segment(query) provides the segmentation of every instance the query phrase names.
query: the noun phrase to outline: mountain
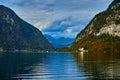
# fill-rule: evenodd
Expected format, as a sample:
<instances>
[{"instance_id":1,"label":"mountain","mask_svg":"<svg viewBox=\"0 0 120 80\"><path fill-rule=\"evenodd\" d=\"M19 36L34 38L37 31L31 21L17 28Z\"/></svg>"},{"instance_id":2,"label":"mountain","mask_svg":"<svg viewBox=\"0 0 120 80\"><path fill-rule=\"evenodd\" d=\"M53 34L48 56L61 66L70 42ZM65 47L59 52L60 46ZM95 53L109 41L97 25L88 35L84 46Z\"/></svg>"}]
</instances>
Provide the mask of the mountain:
<instances>
[{"instance_id":1,"label":"mountain","mask_svg":"<svg viewBox=\"0 0 120 80\"><path fill-rule=\"evenodd\" d=\"M91 52L120 52L120 25L120 0L114 0L109 6L106 10L96 15L95 16L85 28L77 35L76 39L73 44L72 47L73 50L78 50L79 48L83 48L87 49Z\"/></svg>"},{"instance_id":2,"label":"mountain","mask_svg":"<svg viewBox=\"0 0 120 80\"><path fill-rule=\"evenodd\" d=\"M53 37L47 34L43 35L47 38L50 43L57 42L55 41L58 40Z\"/></svg>"},{"instance_id":3,"label":"mountain","mask_svg":"<svg viewBox=\"0 0 120 80\"><path fill-rule=\"evenodd\" d=\"M44 35L48 40L55 48L59 48L68 47L72 45L72 42L75 40L72 38L67 38L61 37L57 39L52 37L52 36L46 34Z\"/></svg>"},{"instance_id":4,"label":"mountain","mask_svg":"<svg viewBox=\"0 0 120 80\"><path fill-rule=\"evenodd\" d=\"M3 50L53 50L54 48L43 35L39 30L30 24L26 22L16 15L16 13L9 8L2 5L0 5L0 49Z\"/></svg>"}]
</instances>

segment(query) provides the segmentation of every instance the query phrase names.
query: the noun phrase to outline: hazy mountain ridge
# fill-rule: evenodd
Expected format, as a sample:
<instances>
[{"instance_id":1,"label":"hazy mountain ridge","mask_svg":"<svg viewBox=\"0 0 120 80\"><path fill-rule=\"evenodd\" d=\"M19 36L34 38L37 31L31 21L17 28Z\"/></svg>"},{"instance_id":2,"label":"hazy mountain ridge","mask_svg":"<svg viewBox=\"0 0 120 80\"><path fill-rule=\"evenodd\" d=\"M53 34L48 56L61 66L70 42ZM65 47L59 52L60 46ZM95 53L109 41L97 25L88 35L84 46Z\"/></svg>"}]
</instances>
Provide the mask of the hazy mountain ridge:
<instances>
[{"instance_id":1,"label":"hazy mountain ridge","mask_svg":"<svg viewBox=\"0 0 120 80\"><path fill-rule=\"evenodd\" d=\"M71 43L75 40L72 38L67 38L61 37L57 39L52 37L52 36L45 34L45 36L52 45L56 48L69 47L73 44Z\"/></svg>"},{"instance_id":2,"label":"hazy mountain ridge","mask_svg":"<svg viewBox=\"0 0 120 80\"><path fill-rule=\"evenodd\" d=\"M55 49L53 47L43 35L39 30L30 24L24 21L19 17L16 14L16 13L9 8L2 5L0 5L0 48L4 49L5 50L51 50Z\"/></svg>"},{"instance_id":3,"label":"hazy mountain ridge","mask_svg":"<svg viewBox=\"0 0 120 80\"><path fill-rule=\"evenodd\" d=\"M120 0L114 0L110 5L107 10L100 13L96 15L95 16L85 28L78 34L75 42L73 43L72 48L74 49L78 49L82 47L87 48L85 49L90 49L90 51L94 51L95 49L99 51L98 49L101 48L101 51L103 51L107 49L109 50L107 51L111 51L113 47L114 50L114 48L117 49L116 51L118 51L118 45L120 44Z\"/></svg>"}]
</instances>

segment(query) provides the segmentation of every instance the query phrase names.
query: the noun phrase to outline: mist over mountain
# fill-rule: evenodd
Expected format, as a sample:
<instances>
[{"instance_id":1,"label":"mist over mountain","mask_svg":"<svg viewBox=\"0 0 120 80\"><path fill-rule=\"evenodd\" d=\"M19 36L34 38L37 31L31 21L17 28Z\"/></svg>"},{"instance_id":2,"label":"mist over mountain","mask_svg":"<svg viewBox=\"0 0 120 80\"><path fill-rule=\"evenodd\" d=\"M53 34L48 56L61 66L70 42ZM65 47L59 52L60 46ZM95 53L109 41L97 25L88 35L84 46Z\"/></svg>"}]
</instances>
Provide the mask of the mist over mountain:
<instances>
[{"instance_id":1,"label":"mist over mountain","mask_svg":"<svg viewBox=\"0 0 120 80\"><path fill-rule=\"evenodd\" d=\"M72 47L74 50L78 50L79 48L83 48L87 49L92 52L98 51L99 52L120 52L119 48L120 46L120 0L114 0L109 6L106 10L96 15L95 16L85 28L77 35L76 39L73 44Z\"/></svg>"},{"instance_id":2,"label":"mist over mountain","mask_svg":"<svg viewBox=\"0 0 120 80\"><path fill-rule=\"evenodd\" d=\"M7 50L51 50L55 49L53 47L43 35L42 32L30 24L21 19L18 15L17 17L17 14L9 8L2 5L0 5L0 49Z\"/></svg>"}]
</instances>

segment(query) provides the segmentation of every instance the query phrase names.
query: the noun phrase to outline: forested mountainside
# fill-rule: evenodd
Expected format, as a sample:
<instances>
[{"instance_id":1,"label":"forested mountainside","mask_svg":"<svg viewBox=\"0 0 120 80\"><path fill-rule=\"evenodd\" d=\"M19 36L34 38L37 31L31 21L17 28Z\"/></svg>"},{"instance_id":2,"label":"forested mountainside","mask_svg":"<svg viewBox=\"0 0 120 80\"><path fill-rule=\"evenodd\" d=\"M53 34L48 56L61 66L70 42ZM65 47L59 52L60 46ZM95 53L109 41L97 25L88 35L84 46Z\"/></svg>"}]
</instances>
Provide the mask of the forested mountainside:
<instances>
[{"instance_id":1,"label":"forested mountainside","mask_svg":"<svg viewBox=\"0 0 120 80\"><path fill-rule=\"evenodd\" d=\"M95 16L85 28L77 35L76 39L73 44L71 48L73 49L71 50L78 50L80 48L84 48L90 51L91 52L120 52L120 24L120 0L114 0L109 6L106 10L96 15Z\"/></svg>"},{"instance_id":2,"label":"forested mountainside","mask_svg":"<svg viewBox=\"0 0 120 80\"><path fill-rule=\"evenodd\" d=\"M2 5L0 5L0 50L33 50L31 51L36 50L34 51L39 50L53 50L54 48L43 35L42 32L30 24L26 22L19 17L18 17L14 11L9 8Z\"/></svg>"}]
</instances>

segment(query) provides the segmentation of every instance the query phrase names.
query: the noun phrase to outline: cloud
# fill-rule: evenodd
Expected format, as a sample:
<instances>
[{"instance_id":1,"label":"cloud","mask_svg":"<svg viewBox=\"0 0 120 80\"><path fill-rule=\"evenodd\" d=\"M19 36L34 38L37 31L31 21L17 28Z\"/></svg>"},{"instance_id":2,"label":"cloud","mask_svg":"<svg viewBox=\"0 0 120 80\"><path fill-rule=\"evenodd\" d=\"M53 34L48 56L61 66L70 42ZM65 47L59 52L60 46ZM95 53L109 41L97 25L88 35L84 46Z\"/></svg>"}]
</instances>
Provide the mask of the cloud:
<instances>
[{"instance_id":1,"label":"cloud","mask_svg":"<svg viewBox=\"0 0 120 80\"><path fill-rule=\"evenodd\" d=\"M69 35L72 31L72 29L66 29L66 31Z\"/></svg>"},{"instance_id":2,"label":"cloud","mask_svg":"<svg viewBox=\"0 0 120 80\"><path fill-rule=\"evenodd\" d=\"M39 22L35 24L34 25L38 27L39 27L40 30L46 29L48 24L46 22L46 24Z\"/></svg>"},{"instance_id":3,"label":"cloud","mask_svg":"<svg viewBox=\"0 0 120 80\"><path fill-rule=\"evenodd\" d=\"M23 0L8 0L12 3L16 3L15 4L17 3L21 3L25 1Z\"/></svg>"},{"instance_id":4,"label":"cloud","mask_svg":"<svg viewBox=\"0 0 120 80\"><path fill-rule=\"evenodd\" d=\"M68 34L69 32L69 37L70 35L72 36L80 32L81 28L84 28L88 23L94 16L96 14L106 9L107 7L113 0L28 0L2 0L0 4L6 5L7 6L11 8L23 19L28 22L32 24L39 29L43 31L43 33L54 33L59 34L60 36L60 31L64 31L63 33L68 36L67 32ZM61 34L62 35L64 36L64 34ZM70 34L72 33L74 34Z\"/></svg>"},{"instance_id":5,"label":"cloud","mask_svg":"<svg viewBox=\"0 0 120 80\"><path fill-rule=\"evenodd\" d=\"M75 37L80 30L82 30L85 25L83 25L78 21L74 21L76 20L72 17L67 17L67 18L59 20L56 21L51 24L46 28L43 29L43 31L45 34L49 34L55 37L63 37L61 36L68 37Z\"/></svg>"}]
</instances>

